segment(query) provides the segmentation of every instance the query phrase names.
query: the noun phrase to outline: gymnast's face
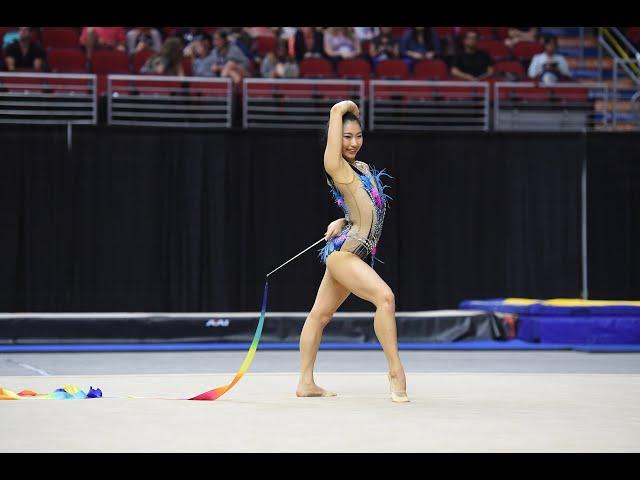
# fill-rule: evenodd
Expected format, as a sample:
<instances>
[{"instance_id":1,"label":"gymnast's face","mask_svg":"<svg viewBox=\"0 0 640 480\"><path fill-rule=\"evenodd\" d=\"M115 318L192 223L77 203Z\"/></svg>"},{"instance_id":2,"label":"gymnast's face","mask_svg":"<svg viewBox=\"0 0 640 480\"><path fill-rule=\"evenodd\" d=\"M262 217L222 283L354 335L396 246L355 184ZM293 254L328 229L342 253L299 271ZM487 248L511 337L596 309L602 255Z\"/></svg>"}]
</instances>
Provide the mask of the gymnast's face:
<instances>
[{"instance_id":1,"label":"gymnast's face","mask_svg":"<svg viewBox=\"0 0 640 480\"><path fill-rule=\"evenodd\" d=\"M343 124L342 151L343 157L350 162L356 161L355 160L356 155L362 146L363 140L363 134L360 125L355 121L348 121Z\"/></svg>"}]
</instances>

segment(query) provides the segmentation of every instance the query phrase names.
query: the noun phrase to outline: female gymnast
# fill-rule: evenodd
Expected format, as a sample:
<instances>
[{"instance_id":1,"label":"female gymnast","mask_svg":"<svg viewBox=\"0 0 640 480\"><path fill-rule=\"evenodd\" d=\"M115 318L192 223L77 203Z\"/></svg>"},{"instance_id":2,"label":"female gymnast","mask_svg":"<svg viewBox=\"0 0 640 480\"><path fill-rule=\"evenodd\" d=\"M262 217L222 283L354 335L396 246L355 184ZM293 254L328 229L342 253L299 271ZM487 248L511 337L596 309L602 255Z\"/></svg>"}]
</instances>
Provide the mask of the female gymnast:
<instances>
[{"instance_id":1,"label":"female gymnast","mask_svg":"<svg viewBox=\"0 0 640 480\"><path fill-rule=\"evenodd\" d=\"M382 346L388 363L391 398L393 402L408 402L405 373L398 352L394 293L372 267L376 258L377 243L380 237L388 198L380 181L380 177L387 174L370 168L366 163L356 160L356 155L362 146L363 140L358 107L353 101L342 101L331 107L324 158L324 166L329 187L336 202L345 212L345 217L329 224L325 236L326 244L319 256L326 269L313 306L302 329L300 341L301 373L296 392L297 397L326 397L337 395L314 384L313 370L323 331L340 305L353 293L375 305L374 330ZM365 262L366 256L371 256L370 265Z\"/></svg>"}]
</instances>

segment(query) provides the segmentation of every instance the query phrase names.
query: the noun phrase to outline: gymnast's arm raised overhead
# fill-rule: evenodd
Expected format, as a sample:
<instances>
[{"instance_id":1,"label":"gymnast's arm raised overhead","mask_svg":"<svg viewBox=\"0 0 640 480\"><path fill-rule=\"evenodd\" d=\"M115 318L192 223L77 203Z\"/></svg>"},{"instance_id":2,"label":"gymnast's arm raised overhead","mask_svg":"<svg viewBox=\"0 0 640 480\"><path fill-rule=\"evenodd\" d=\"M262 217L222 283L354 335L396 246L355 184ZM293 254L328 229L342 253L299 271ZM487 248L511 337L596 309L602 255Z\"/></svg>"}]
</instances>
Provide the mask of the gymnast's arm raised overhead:
<instances>
[{"instance_id":1,"label":"gymnast's arm raised overhead","mask_svg":"<svg viewBox=\"0 0 640 480\"><path fill-rule=\"evenodd\" d=\"M343 115L349 111L359 118L359 110L357 106L354 102L348 100L337 103L331 108L329 124L327 135L327 143L324 155L324 167L326 172L333 177L337 174L340 177L349 175L341 175L347 165L342 156Z\"/></svg>"}]
</instances>

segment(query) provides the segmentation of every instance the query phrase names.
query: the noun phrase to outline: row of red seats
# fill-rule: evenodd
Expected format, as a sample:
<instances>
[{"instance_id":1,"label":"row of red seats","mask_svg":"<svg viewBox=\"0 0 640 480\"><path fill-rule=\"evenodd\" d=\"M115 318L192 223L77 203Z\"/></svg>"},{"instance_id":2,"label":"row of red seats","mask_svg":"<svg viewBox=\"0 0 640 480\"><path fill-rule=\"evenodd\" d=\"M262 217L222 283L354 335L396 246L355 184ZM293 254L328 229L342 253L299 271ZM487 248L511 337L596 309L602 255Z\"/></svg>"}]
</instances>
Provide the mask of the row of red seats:
<instances>
[{"instance_id":1,"label":"row of red seats","mask_svg":"<svg viewBox=\"0 0 640 480\"><path fill-rule=\"evenodd\" d=\"M415 64L412 75L406 63L400 60L386 60L378 63L374 73L371 67L370 63L362 59L349 59L339 62L335 72L332 64L324 58L308 58L301 61L300 68L301 78L355 78L368 79L375 75L379 78L398 79L407 79L412 76L416 79L439 80L449 79L448 66L442 61L437 59L420 61ZM149 50L144 50L130 57L122 52L103 50L94 52L90 62L80 49L55 48L48 52L47 61L50 71L54 73L62 73L131 74L138 74L146 61L152 54ZM502 61L493 66L499 72L509 72L520 78L524 76L524 70L521 63L517 61ZM185 59L182 64L186 75L192 75L191 60Z\"/></svg>"},{"instance_id":2,"label":"row of red seats","mask_svg":"<svg viewBox=\"0 0 640 480\"><path fill-rule=\"evenodd\" d=\"M368 62L362 59L349 59L339 62L335 72L330 62L321 58L307 58L300 63L301 78L335 78L368 80L374 76L379 79L391 79L408 80L406 79L443 81L453 79L445 62L437 59L419 61L415 65L411 75L407 64L401 60L386 60L378 63L374 72ZM69 49L52 49L49 53L48 60L49 70L54 73L94 73L98 75L98 91L102 94L106 89L106 74L137 74L151 52L141 52L133 57L130 64L129 57L122 52L104 51L96 51L89 63L82 51ZM516 79L524 79L525 73L522 63L515 61L506 61L494 64L495 74L499 78L510 72ZM186 75L191 75L191 61L185 58L183 65Z\"/></svg>"},{"instance_id":3,"label":"row of red seats","mask_svg":"<svg viewBox=\"0 0 640 480\"><path fill-rule=\"evenodd\" d=\"M406 80L410 79L421 80L452 80L446 63L440 59L420 60L415 64L411 73L407 64L401 60L386 60L379 62L373 71L368 61L361 59L350 59L339 62L335 73L331 63L322 58L310 58L300 61L300 75L304 78L354 78L368 80L374 76L379 79L391 79ZM518 78L524 78L525 72L523 65L517 61L504 61L494 64L494 70L498 76L509 73Z\"/></svg>"},{"instance_id":4,"label":"row of red seats","mask_svg":"<svg viewBox=\"0 0 640 480\"><path fill-rule=\"evenodd\" d=\"M508 37L508 32L511 27L491 27L482 26L478 27L432 27L434 31L439 38L444 38L463 35L467 31L473 30L477 32L479 39L499 39L503 40ZM392 27L392 35L397 38L400 38L409 27Z\"/></svg>"},{"instance_id":5,"label":"row of red seats","mask_svg":"<svg viewBox=\"0 0 640 480\"><path fill-rule=\"evenodd\" d=\"M408 101L433 100L482 100L486 87L471 85L402 85L394 83L376 86L375 98L379 100L392 99ZM248 92L251 97L334 99L335 98L354 98L360 96L359 89L347 85L282 83L252 84L248 85ZM218 84L203 84L197 83L186 85L179 81L152 81L142 78L134 80L113 80L113 91L123 94L134 94L138 93L168 95L185 93L187 88L192 96L226 96L226 86ZM566 103L583 103L588 101L589 91L587 87L509 87L499 89L499 100L511 100L529 102L547 102L560 101ZM49 91L63 93L89 93L89 85L86 80L49 78L43 80L36 77L23 77L19 79L0 79L0 90L23 92L36 92ZM489 93L490 100L493 100L495 91L491 86ZM368 98L368 87L363 94ZM107 76L101 75L98 79L102 78Z\"/></svg>"},{"instance_id":6,"label":"row of red seats","mask_svg":"<svg viewBox=\"0 0 640 480\"><path fill-rule=\"evenodd\" d=\"M75 48L79 46L79 39L81 28L65 27L43 27L41 33L40 37L35 39L42 43L45 48ZM472 29L477 31L480 39L491 40L498 40L506 38L508 34L509 27L457 27L433 27L437 35L442 38L455 35L461 35L465 32ZM399 39L408 27L392 27L392 34ZM181 27L163 27L164 35L173 35ZM0 39L7 32L17 29L15 27L0 27ZM270 44L273 37L258 37L259 41L265 43ZM212 34L218 27L201 27ZM37 30L33 33L37 36Z\"/></svg>"}]
</instances>

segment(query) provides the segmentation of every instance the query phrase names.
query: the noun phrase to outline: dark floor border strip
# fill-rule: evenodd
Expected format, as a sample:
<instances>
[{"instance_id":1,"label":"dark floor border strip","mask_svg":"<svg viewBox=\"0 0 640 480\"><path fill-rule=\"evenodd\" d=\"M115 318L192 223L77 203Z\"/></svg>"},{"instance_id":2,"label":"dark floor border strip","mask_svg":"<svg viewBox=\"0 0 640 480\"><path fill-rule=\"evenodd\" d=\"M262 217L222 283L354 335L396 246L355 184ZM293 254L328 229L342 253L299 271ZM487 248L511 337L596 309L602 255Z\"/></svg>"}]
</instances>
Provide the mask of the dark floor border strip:
<instances>
[{"instance_id":1,"label":"dark floor border strip","mask_svg":"<svg viewBox=\"0 0 640 480\"><path fill-rule=\"evenodd\" d=\"M134 344L38 344L0 345L0 353L24 353L101 352L190 351L239 351L248 350L250 342L235 342L233 343L156 343ZM438 350L486 350L571 350L598 353L611 353L640 352L640 344L597 345L567 344L541 344L525 342L520 340L509 341L480 341L458 342L399 342L399 349L404 350L415 350L419 351ZM321 344L321 350L381 350L380 344L373 343L325 342ZM260 344L259 350L298 350L299 346L298 342L265 342Z\"/></svg>"}]
</instances>

